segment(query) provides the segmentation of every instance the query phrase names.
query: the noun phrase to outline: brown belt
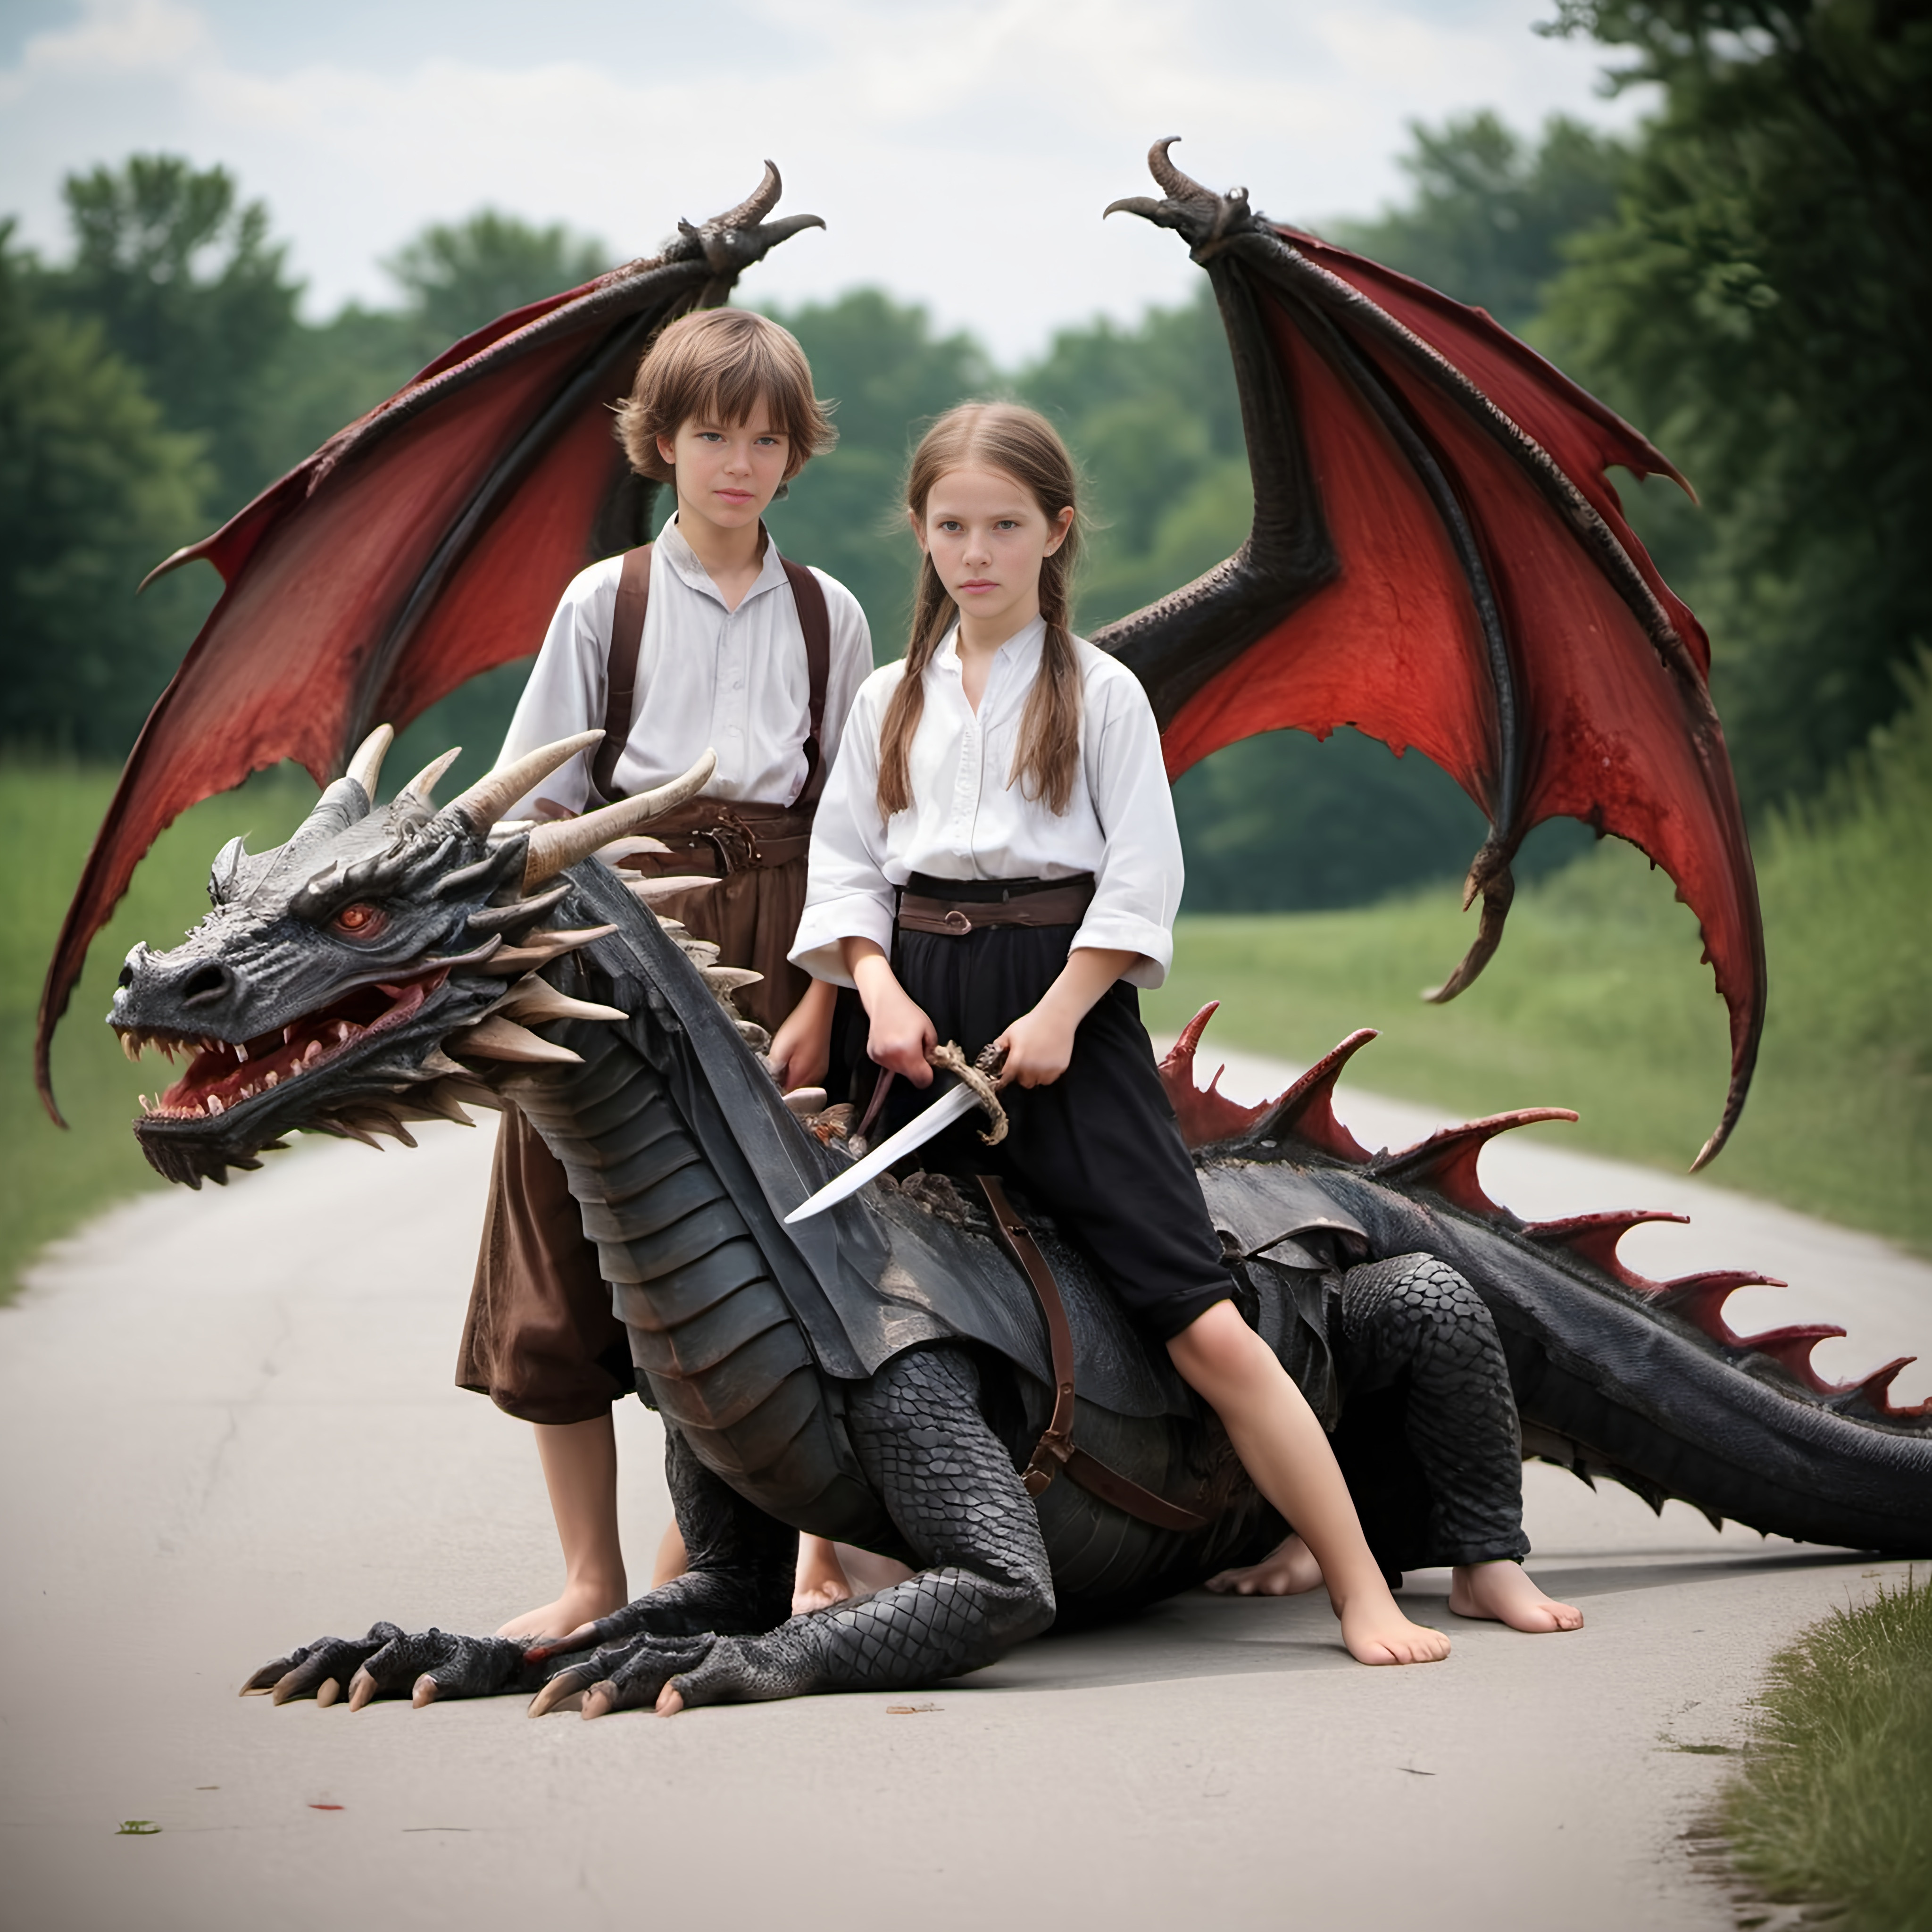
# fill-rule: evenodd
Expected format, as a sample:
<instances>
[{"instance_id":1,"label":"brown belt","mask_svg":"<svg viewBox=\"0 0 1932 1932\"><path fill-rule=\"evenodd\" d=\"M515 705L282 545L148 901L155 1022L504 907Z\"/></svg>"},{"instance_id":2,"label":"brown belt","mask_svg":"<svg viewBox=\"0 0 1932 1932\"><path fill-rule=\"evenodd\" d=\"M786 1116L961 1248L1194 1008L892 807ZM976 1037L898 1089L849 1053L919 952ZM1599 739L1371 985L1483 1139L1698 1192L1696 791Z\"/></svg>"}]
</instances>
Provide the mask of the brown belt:
<instances>
[{"instance_id":1,"label":"brown belt","mask_svg":"<svg viewBox=\"0 0 1932 1932\"><path fill-rule=\"evenodd\" d=\"M1078 1486L1133 1517L1162 1528L1186 1532L1204 1528L1207 1518L1168 1502L1112 1468L1076 1445L1072 1438L1076 1391L1072 1339L1058 1286L1031 1232L1014 1212L998 1178L984 1174L976 1176L1002 1243L1028 1278L1047 1323L1055 1391L1053 1412L1022 1477L1029 1496L1038 1496L1052 1484L1058 1465Z\"/></svg>"},{"instance_id":2,"label":"brown belt","mask_svg":"<svg viewBox=\"0 0 1932 1932\"><path fill-rule=\"evenodd\" d=\"M742 805L700 797L651 822L644 830L670 848L666 854L636 854L621 862L625 868L650 876L691 874L724 878L743 871L769 869L805 859L808 851L814 808L784 808L753 802Z\"/></svg>"},{"instance_id":3,"label":"brown belt","mask_svg":"<svg viewBox=\"0 0 1932 1932\"><path fill-rule=\"evenodd\" d=\"M979 928L992 926L1046 927L1078 926L1096 894L1094 878L1088 874L1050 886L997 898L938 897L907 891L901 895L897 923L904 930L962 938Z\"/></svg>"}]
</instances>

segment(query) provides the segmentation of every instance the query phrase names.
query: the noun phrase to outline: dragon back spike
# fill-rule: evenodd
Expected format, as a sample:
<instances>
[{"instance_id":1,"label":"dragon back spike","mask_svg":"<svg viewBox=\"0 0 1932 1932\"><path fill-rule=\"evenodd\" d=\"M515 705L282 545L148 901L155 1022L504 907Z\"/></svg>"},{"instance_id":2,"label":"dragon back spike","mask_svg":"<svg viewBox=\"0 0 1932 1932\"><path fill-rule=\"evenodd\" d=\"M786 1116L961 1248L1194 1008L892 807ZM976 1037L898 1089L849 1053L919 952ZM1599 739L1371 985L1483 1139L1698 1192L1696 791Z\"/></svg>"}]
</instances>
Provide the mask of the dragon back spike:
<instances>
[{"instance_id":1,"label":"dragon back spike","mask_svg":"<svg viewBox=\"0 0 1932 1932\"><path fill-rule=\"evenodd\" d=\"M1220 1001L1210 1001L1190 1020L1159 1066L1160 1077L1186 1145L1192 1149L1247 1136L1258 1120L1268 1112L1268 1105L1246 1108L1228 1099L1217 1090L1224 1066L1218 1070L1204 1090L1198 1086L1192 1072L1197 1046L1208 1023L1218 1009Z\"/></svg>"},{"instance_id":2,"label":"dragon back spike","mask_svg":"<svg viewBox=\"0 0 1932 1932\"><path fill-rule=\"evenodd\" d=\"M1372 1166L1376 1178L1428 1187L1454 1204L1489 1219L1505 1218L1508 1212L1485 1194L1477 1177L1480 1154L1488 1142L1502 1132L1551 1120L1575 1122L1579 1117L1572 1109L1527 1108L1490 1117L1458 1127L1442 1130L1412 1148L1377 1157Z\"/></svg>"},{"instance_id":3,"label":"dragon back spike","mask_svg":"<svg viewBox=\"0 0 1932 1932\"><path fill-rule=\"evenodd\" d=\"M1622 1262L1617 1252L1622 1236L1634 1226L1652 1222L1689 1223L1690 1216L1668 1210L1604 1211L1526 1225L1522 1232L1542 1246L1565 1247L1627 1288L1649 1294L1662 1292L1664 1284L1636 1274Z\"/></svg>"},{"instance_id":4,"label":"dragon back spike","mask_svg":"<svg viewBox=\"0 0 1932 1932\"><path fill-rule=\"evenodd\" d=\"M1373 1157L1336 1118L1333 1110L1333 1091L1341 1071L1356 1052L1378 1036L1376 1029L1362 1028L1351 1034L1304 1074L1276 1101L1254 1130L1256 1137L1274 1138L1292 1133L1333 1156L1353 1164L1366 1164Z\"/></svg>"},{"instance_id":5,"label":"dragon back spike","mask_svg":"<svg viewBox=\"0 0 1932 1932\"><path fill-rule=\"evenodd\" d=\"M1662 1284L1654 1293L1655 1303L1684 1318L1723 1346L1733 1348L1747 1346L1723 1318L1723 1308L1730 1295L1740 1288L1753 1286L1786 1286L1786 1283L1752 1270L1712 1270L1678 1278Z\"/></svg>"}]
</instances>

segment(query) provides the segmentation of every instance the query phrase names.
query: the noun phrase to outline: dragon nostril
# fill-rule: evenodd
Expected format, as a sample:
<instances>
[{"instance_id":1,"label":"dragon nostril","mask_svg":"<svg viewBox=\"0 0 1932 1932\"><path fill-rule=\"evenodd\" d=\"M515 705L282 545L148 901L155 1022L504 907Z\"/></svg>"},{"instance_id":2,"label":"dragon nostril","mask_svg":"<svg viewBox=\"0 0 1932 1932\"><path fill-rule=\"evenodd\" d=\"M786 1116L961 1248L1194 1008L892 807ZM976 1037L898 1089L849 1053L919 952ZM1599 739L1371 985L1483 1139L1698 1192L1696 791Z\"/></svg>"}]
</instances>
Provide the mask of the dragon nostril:
<instances>
[{"instance_id":1,"label":"dragon nostril","mask_svg":"<svg viewBox=\"0 0 1932 1932\"><path fill-rule=\"evenodd\" d=\"M132 985L134 976L131 965L124 964L119 973L117 981L118 986L123 988L129 987Z\"/></svg>"},{"instance_id":2,"label":"dragon nostril","mask_svg":"<svg viewBox=\"0 0 1932 1932\"><path fill-rule=\"evenodd\" d=\"M181 997L184 1004L201 1004L222 997L228 990L228 976L223 968L210 964L198 969L182 985Z\"/></svg>"}]
</instances>

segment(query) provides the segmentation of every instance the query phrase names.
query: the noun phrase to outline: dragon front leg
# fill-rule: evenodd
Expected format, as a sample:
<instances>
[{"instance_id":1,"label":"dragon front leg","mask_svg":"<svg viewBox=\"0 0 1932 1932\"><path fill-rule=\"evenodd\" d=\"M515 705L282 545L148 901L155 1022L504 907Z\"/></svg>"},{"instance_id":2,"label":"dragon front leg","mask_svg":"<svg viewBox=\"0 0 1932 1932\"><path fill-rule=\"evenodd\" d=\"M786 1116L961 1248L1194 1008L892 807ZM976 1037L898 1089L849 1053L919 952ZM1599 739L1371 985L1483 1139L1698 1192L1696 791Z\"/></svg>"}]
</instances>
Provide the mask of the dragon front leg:
<instances>
[{"instance_id":1,"label":"dragon front leg","mask_svg":"<svg viewBox=\"0 0 1932 1932\"><path fill-rule=\"evenodd\" d=\"M418 1708L438 1698L493 1695L532 1685L536 1678L526 1665L521 1646L507 1640L445 1632L436 1628L410 1634L393 1623L378 1621L362 1639L322 1637L262 1666L244 1684L242 1695L270 1694L275 1704L310 1696L327 1708L346 1692L350 1709L358 1709L377 1696L410 1694Z\"/></svg>"},{"instance_id":2,"label":"dragon front leg","mask_svg":"<svg viewBox=\"0 0 1932 1932\"><path fill-rule=\"evenodd\" d=\"M940 1348L899 1356L852 1395L848 1422L860 1463L922 1568L910 1579L874 1595L787 1621L761 1634L686 1635L654 1631L606 1646L546 1688L544 1701L562 1701L564 1678L586 1690L584 1715L651 1705L666 1715L688 1705L774 1699L828 1690L905 1689L979 1668L1052 1622L1055 1606L1048 1561L1036 1514L1006 1450L980 1414L977 1372L963 1353Z\"/></svg>"}]
</instances>

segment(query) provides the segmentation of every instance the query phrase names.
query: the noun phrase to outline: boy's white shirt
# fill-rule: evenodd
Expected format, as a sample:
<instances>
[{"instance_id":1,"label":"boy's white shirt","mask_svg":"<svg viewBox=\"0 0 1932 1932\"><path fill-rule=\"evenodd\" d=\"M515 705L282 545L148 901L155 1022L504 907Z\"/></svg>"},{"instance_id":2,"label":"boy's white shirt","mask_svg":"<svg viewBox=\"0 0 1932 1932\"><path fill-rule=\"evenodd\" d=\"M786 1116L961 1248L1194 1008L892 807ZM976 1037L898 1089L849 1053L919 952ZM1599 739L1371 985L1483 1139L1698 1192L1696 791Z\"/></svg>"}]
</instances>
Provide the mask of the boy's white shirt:
<instances>
[{"instance_id":1,"label":"boy's white shirt","mask_svg":"<svg viewBox=\"0 0 1932 1932\"><path fill-rule=\"evenodd\" d=\"M891 951L896 888L915 872L954 880L1095 874L1096 893L1072 945L1124 950L1140 956L1124 977L1140 987L1159 987L1172 960L1172 928L1184 881L1182 852L1156 722L1142 686L1126 667L1081 638L1074 640L1083 681L1079 760L1068 810L1058 815L1010 782L1026 702L1040 662L1046 626L1037 620L1003 645L992 664L976 716L964 695L955 631L935 651L926 675L924 706L908 757L911 806L883 821L876 806L880 725L904 663L880 668L861 686L813 828L806 906L790 958L816 978L850 985L838 941L862 936Z\"/></svg>"},{"instance_id":2,"label":"boy's white shirt","mask_svg":"<svg viewBox=\"0 0 1932 1932\"><path fill-rule=\"evenodd\" d=\"M809 682L800 617L776 544L767 542L760 574L736 610L731 611L674 520L662 530L654 548L631 733L615 769L614 785L628 796L675 778L709 746L718 752L718 769L703 795L722 800L791 805L804 784ZM504 764L540 746L604 722L609 645L622 558L615 556L591 566L572 580L560 603L509 728L498 763ZM820 750L828 766L834 765L845 718L872 663L868 626L856 599L833 578L814 570L826 595L830 644ZM590 755L580 754L511 809L509 817L533 817L538 796L577 812L589 799Z\"/></svg>"}]
</instances>

